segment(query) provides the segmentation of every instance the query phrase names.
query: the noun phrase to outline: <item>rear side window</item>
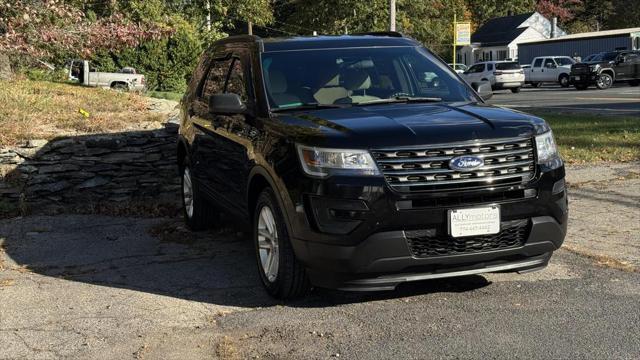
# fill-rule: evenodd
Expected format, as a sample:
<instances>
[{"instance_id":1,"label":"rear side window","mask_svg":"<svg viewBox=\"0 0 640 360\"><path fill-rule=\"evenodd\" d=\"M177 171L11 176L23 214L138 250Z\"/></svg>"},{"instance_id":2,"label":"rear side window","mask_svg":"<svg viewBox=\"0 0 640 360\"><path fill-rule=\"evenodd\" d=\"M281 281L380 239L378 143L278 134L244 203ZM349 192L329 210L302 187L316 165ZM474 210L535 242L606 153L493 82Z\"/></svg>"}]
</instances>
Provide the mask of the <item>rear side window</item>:
<instances>
[{"instance_id":1,"label":"rear side window","mask_svg":"<svg viewBox=\"0 0 640 360\"><path fill-rule=\"evenodd\" d=\"M557 58L555 59L558 65L561 66L571 65L575 63L576 62L569 58Z\"/></svg>"},{"instance_id":2,"label":"rear side window","mask_svg":"<svg viewBox=\"0 0 640 360\"><path fill-rule=\"evenodd\" d=\"M520 69L520 65L516 62L506 62L504 63L496 63L496 70L516 70Z\"/></svg>"},{"instance_id":3,"label":"rear side window","mask_svg":"<svg viewBox=\"0 0 640 360\"><path fill-rule=\"evenodd\" d=\"M543 59L541 58L537 59L536 59L533 66L536 67L541 67L542 65Z\"/></svg>"},{"instance_id":4,"label":"rear side window","mask_svg":"<svg viewBox=\"0 0 640 360\"><path fill-rule=\"evenodd\" d=\"M547 58L544 63L544 66L547 67L551 67L555 66L555 63L553 59L551 58Z\"/></svg>"}]
</instances>

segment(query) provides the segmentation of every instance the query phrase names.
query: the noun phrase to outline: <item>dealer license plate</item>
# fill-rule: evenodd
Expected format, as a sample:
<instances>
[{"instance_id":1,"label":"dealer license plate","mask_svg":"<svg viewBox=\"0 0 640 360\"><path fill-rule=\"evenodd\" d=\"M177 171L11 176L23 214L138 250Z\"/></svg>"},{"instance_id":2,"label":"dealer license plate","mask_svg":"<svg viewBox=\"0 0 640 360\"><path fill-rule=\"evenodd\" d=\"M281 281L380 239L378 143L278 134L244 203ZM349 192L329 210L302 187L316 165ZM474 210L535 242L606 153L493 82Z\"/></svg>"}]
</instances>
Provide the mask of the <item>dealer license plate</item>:
<instances>
[{"instance_id":1,"label":"dealer license plate","mask_svg":"<svg viewBox=\"0 0 640 360\"><path fill-rule=\"evenodd\" d=\"M489 207L483 207L449 210L449 232L452 237L460 237L495 234L500 232L500 210L498 206L493 206Z\"/></svg>"}]
</instances>

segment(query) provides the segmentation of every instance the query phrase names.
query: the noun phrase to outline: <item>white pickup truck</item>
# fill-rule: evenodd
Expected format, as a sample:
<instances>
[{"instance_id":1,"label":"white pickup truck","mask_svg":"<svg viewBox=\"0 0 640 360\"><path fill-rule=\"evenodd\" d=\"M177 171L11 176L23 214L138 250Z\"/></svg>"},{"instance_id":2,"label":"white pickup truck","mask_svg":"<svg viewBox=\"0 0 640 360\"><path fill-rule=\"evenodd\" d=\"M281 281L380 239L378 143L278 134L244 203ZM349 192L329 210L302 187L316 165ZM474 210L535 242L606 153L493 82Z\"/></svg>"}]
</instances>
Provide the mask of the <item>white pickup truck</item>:
<instances>
[{"instance_id":1,"label":"white pickup truck","mask_svg":"<svg viewBox=\"0 0 640 360\"><path fill-rule=\"evenodd\" d=\"M134 68L126 67L119 72L115 73L105 72L98 72L90 66L89 62L85 60L72 60L68 66L68 72L69 80L73 81L77 81L86 86L97 87L110 88L118 90L133 91L145 91L145 80L144 75L137 74Z\"/></svg>"},{"instance_id":2,"label":"white pickup truck","mask_svg":"<svg viewBox=\"0 0 640 360\"><path fill-rule=\"evenodd\" d=\"M570 77L571 67L575 62L573 59L567 56L549 56L545 57L535 57L529 67L524 69L525 75L525 83L538 88L543 83L558 83L563 87L568 87L570 83Z\"/></svg>"}]
</instances>

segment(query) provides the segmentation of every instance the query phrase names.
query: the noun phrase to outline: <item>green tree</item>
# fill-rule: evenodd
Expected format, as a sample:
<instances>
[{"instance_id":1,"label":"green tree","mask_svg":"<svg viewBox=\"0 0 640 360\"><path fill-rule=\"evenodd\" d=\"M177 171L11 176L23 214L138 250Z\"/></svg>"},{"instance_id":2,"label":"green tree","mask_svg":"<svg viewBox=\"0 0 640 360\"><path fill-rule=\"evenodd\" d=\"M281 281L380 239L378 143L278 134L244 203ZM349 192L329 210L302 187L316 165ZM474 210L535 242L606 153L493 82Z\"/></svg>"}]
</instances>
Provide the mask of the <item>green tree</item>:
<instances>
[{"instance_id":1,"label":"green tree","mask_svg":"<svg viewBox=\"0 0 640 360\"><path fill-rule=\"evenodd\" d=\"M276 23L287 32L307 35L315 31L321 34L337 34L379 31L387 31L389 27L389 0L373 0L366 2L355 0L302 0L288 5L283 5L284 9L280 9L277 2L275 6L279 9L279 13L286 16L282 22L276 19ZM462 18L466 12L465 0L426 0L422 1L398 0L397 5L397 30L422 42L428 47L444 56L448 56L451 48L453 31L452 24L454 11Z\"/></svg>"}]
</instances>

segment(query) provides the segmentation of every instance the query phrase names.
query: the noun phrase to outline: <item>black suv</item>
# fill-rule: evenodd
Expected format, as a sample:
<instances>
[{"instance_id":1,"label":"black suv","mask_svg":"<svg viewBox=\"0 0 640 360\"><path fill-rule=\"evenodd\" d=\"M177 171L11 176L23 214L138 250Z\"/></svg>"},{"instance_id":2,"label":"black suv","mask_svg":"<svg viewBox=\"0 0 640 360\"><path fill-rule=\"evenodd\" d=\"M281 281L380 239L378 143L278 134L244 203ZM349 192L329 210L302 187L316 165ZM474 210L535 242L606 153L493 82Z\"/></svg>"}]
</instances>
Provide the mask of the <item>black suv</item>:
<instances>
[{"instance_id":1,"label":"black suv","mask_svg":"<svg viewBox=\"0 0 640 360\"><path fill-rule=\"evenodd\" d=\"M231 37L214 43L201 58L183 101L178 150L186 222L194 231L214 225L221 211L251 227L259 273L268 293L281 299L304 295L312 285L347 290L388 290L403 282L491 272L523 272L545 268L553 251L561 247L567 228L567 199L564 179L565 171L548 124L538 117L489 105L442 60L414 40L395 33L263 39L252 36ZM491 86L483 83L477 89L483 95Z\"/></svg>"},{"instance_id":2,"label":"black suv","mask_svg":"<svg viewBox=\"0 0 640 360\"><path fill-rule=\"evenodd\" d=\"M570 75L570 80L577 90L583 90L587 88L591 85L595 85L599 89L606 89L611 87L614 82L628 82L632 86L637 86L640 82L640 51L615 51L595 55L590 61L572 65Z\"/></svg>"}]
</instances>

